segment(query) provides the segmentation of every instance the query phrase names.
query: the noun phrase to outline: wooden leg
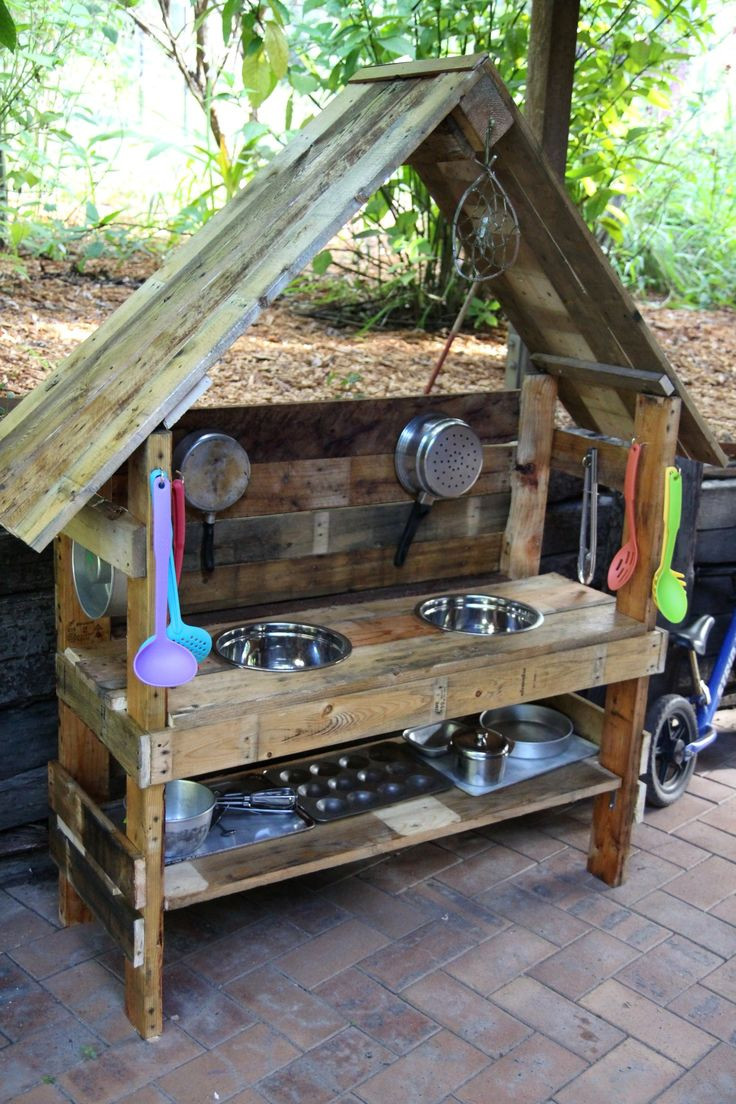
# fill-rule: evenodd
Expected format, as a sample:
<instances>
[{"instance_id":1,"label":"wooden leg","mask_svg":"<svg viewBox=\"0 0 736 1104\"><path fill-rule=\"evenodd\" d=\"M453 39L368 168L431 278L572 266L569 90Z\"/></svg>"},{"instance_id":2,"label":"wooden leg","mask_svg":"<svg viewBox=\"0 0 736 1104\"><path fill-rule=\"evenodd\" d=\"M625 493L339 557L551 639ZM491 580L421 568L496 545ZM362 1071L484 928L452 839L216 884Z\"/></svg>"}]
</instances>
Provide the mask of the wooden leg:
<instances>
[{"instance_id":1,"label":"wooden leg","mask_svg":"<svg viewBox=\"0 0 736 1104\"><path fill-rule=\"evenodd\" d=\"M145 857L146 904L143 910L144 926L144 946L143 965L135 968L126 961L125 1005L128 1016L143 1038L149 1039L161 1034L163 1027L162 994L163 944L163 856L164 834L164 785L155 785L141 790L133 779L127 778L126 832L133 844ZM154 576L152 551L149 478L151 470L160 467L169 474L171 470L171 433L163 431L152 434L129 461L128 508L132 515L148 525L148 569L146 578L128 580L128 658L127 707L129 715L145 729L165 728L167 712L167 691L141 683L133 672L133 659L139 646L154 631Z\"/></svg>"},{"instance_id":2,"label":"wooden leg","mask_svg":"<svg viewBox=\"0 0 736 1104\"><path fill-rule=\"evenodd\" d=\"M612 684L608 687L600 752L600 764L622 777L622 786L615 794L600 796L595 800L588 869L611 886L619 885L625 877L639 787L642 733L648 695L649 677ZM651 592L651 582L659 560L663 528L664 468L674 463L680 407L680 399L661 399L640 395L637 400L634 435L642 447L638 471L636 517L639 558L633 578L617 592L617 610L640 621L650 628L654 627L656 615Z\"/></svg>"},{"instance_id":3,"label":"wooden leg","mask_svg":"<svg viewBox=\"0 0 736 1104\"><path fill-rule=\"evenodd\" d=\"M102 743L63 702L59 702L59 727L58 731L59 761L94 800L101 800L109 795L110 755ZM60 652L75 645L91 646L96 642L110 639L110 618L102 618L95 621L86 618L77 600L72 579L71 566L72 543L65 535L57 538L55 549L55 579L57 646ZM64 925L91 921L94 917L64 876L59 877L59 917Z\"/></svg>"},{"instance_id":4,"label":"wooden leg","mask_svg":"<svg viewBox=\"0 0 736 1104\"><path fill-rule=\"evenodd\" d=\"M148 1039L160 1035L163 1029L162 993L163 943L163 906L162 901L163 865L164 785L158 785L142 790L129 778L127 786L126 815L127 835L145 857L146 904L143 911L144 923L144 960L142 966L135 968L126 960L125 1004L127 1015L143 1038Z\"/></svg>"}]
</instances>

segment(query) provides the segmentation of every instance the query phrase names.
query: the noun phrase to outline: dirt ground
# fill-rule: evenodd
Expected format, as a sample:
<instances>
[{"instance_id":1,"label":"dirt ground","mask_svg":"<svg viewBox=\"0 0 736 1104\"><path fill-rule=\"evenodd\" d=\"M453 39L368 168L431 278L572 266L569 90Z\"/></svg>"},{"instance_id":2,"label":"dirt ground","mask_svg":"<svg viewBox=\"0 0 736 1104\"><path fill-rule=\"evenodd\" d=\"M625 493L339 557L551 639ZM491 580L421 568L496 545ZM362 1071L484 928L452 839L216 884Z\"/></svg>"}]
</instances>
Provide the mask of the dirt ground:
<instances>
[{"instance_id":1,"label":"dirt ground","mask_svg":"<svg viewBox=\"0 0 736 1104\"><path fill-rule=\"evenodd\" d=\"M294 303L285 298L263 313L210 373L214 383L200 403L210 405L420 394L443 346L445 335L403 330L373 332L363 336L296 312ZM98 262L81 276L66 262L27 260L24 276L0 257L0 394L22 395L33 388L155 269L156 263L143 256L118 263ZM696 311L641 304L642 313L701 411L722 441L736 441L736 310ZM449 393L503 387L506 340L503 330L491 334L463 333L457 337L434 390Z\"/></svg>"}]
</instances>

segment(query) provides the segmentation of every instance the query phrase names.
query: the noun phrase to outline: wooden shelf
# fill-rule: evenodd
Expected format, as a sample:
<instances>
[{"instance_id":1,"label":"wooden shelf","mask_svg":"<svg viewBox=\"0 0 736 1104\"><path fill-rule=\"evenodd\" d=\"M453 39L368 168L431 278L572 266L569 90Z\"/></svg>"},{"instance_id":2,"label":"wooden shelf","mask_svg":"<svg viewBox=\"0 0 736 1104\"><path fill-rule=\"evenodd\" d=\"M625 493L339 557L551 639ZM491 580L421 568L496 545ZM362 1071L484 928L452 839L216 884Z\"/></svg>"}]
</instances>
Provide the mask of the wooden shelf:
<instances>
[{"instance_id":1,"label":"wooden shelf","mask_svg":"<svg viewBox=\"0 0 736 1104\"><path fill-rule=\"evenodd\" d=\"M318 671L281 674L239 670L213 656L202 665L196 680L170 691L167 727L148 733L130 720L126 711L124 642L119 641L89 649L68 650L59 660L59 695L104 742L140 787L287 756L295 757L313 750L486 709L656 673L664 662L666 635L618 612L613 597L552 574L492 585L492 592L536 606L544 615L544 623L533 631L489 638L442 632L422 623L413 613L414 599L396 598L311 609L304 619L345 632L354 646L350 657L338 665ZM299 619L300 612L279 613L279 620ZM225 625L212 625L215 635Z\"/></svg>"},{"instance_id":2,"label":"wooden shelf","mask_svg":"<svg viewBox=\"0 0 736 1104\"><path fill-rule=\"evenodd\" d=\"M391 805L382 810L318 825L310 831L171 865L164 871L164 907L168 910L341 864L363 859L419 843L615 790L620 786L620 779L600 766L594 758L568 765L481 797L472 797L455 787L447 791Z\"/></svg>"}]
</instances>

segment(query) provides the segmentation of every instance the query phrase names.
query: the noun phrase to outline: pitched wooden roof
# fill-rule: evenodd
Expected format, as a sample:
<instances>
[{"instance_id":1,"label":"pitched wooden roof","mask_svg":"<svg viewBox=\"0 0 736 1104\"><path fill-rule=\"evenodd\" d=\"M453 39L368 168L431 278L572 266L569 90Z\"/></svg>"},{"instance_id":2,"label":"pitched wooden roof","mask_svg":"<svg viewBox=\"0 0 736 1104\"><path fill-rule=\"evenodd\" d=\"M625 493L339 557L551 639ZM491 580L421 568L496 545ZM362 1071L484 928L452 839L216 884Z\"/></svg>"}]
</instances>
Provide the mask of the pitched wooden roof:
<instances>
[{"instance_id":1,"label":"pitched wooden roof","mask_svg":"<svg viewBox=\"0 0 736 1104\"><path fill-rule=\"evenodd\" d=\"M400 164L411 159L443 210L451 217L461 194L479 172L475 155L482 149L489 115L494 119L495 170L515 205L523 237L518 263L494 283L494 290L530 351L553 358L563 400L580 426L624 437L631 431L634 389L663 376L682 397L681 452L720 464L725 457L541 154L486 55L364 70L240 193L193 238L170 254L163 266L0 423L0 523L31 546L42 550L145 438L195 387L207 370ZM620 388L610 385L619 368L629 372Z\"/></svg>"}]
</instances>

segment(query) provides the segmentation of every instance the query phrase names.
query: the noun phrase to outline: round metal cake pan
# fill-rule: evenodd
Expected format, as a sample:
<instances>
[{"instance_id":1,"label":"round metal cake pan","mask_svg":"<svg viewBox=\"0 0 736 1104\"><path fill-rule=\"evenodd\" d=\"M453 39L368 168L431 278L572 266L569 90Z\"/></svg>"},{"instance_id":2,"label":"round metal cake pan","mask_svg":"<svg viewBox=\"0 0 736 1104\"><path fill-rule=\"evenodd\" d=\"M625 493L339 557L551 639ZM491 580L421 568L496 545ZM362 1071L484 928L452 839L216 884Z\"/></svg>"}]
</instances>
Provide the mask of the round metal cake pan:
<instances>
[{"instance_id":1,"label":"round metal cake pan","mask_svg":"<svg viewBox=\"0 0 736 1104\"><path fill-rule=\"evenodd\" d=\"M533 704L520 704L491 710L487 710L480 714L479 720L482 727L502 733L512 745L509 753L512 758L541 759L559 755L568 747L573 735L573 724L567 716L547 707Z\"/></svg>"},{"instance_id":2,"label":"round metal cake pan","mask_svg":"<svg viewBox=\"0 0 736 1104\"><path fill-rule=\"evenodd\" d=\"M262 622L232 628L222 633L215 642L215 649L222 658L239 668L279 673L320 669L340 662L350 655L352 648L350 641L343 634L322 626L288 622Z\"/></svg>"},{"instance_id":3,"label":"round metal cake pan","mask_svg":"<svg viewBox=\"0 0 736 1104\"><path fill-rule=\"evenodd\" d=\"M478 635L494 635L527 631L537 627L543 623L543 616L541 612L523 603L493 595L473 594L455 594L430 598L418 604L415 608L416 615L426 622L444 631Z\"/></svg>"}]
</instances>

